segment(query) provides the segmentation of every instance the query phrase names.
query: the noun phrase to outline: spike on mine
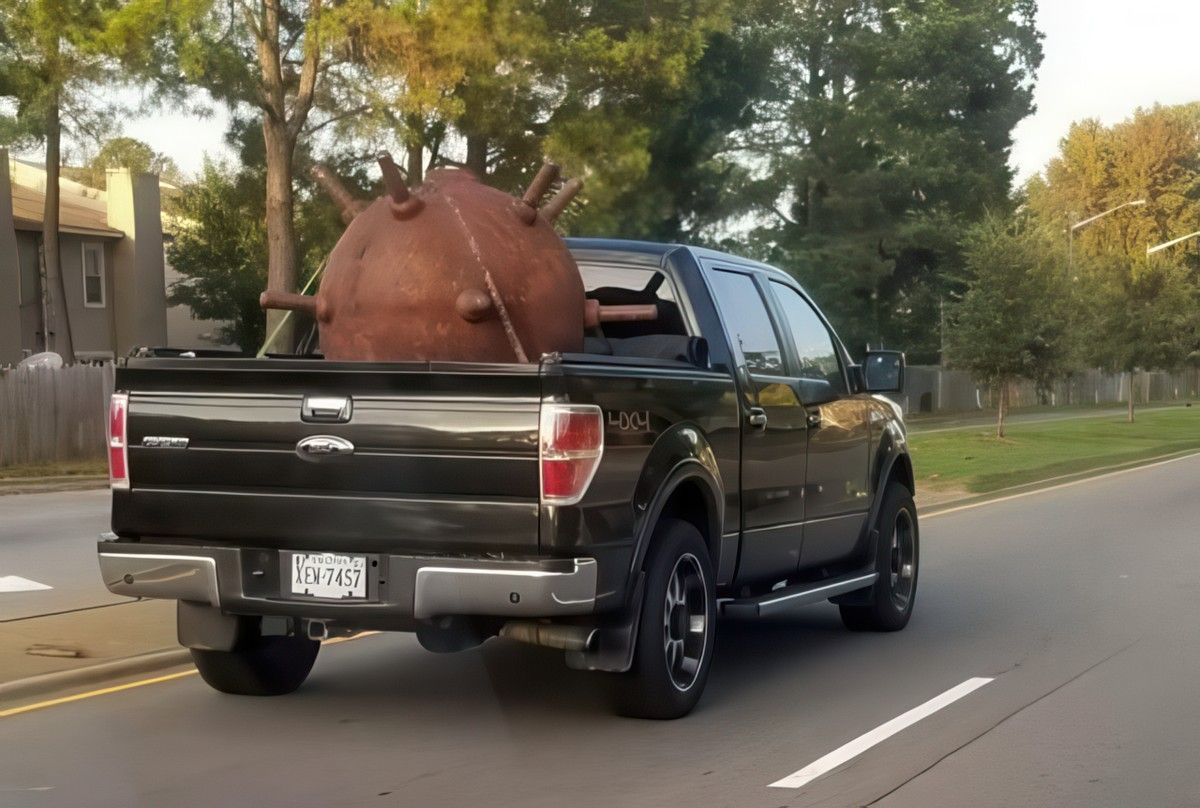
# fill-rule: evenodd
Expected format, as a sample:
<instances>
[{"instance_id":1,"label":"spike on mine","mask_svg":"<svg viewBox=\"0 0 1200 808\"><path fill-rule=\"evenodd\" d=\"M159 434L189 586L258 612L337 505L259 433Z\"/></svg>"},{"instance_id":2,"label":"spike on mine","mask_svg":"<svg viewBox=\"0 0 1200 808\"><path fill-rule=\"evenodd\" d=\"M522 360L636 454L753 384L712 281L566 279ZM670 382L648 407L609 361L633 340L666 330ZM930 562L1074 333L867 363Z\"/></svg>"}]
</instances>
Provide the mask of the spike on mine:
<instances>
[{"instance_id":1,"label":"spike on mine","mask_svg":"<svg viewBox=\"0 0 1200 808\"><path fill-rule=\"evenodd\" d=\"M420 211L422 205L420 200L412 196L399 169L388 152L382 151L377 157L390 201L391 210L394 216L399 219L406 219Z\"/></svg>"},{"instance_id":2,"label":"spike on mine","mask_svg":"<svg viewBox=\"0 0 1200 808\"><path fill-rule=\"evenodd\" d=\"M522 221L527 225L533 225L536 220L538 207L542 199L553 184L559 178L560 169L558 165L552 162L546 162L539 170L525 192L521 199L521 204L517 210Z\"/></svg>"},{"instance_id":3,"label":"spike on mine","mask_svg":"<svg viewBox=\"0 0 1200 808\"><path fill-rule=\"evenodd\" d=\"M313 177L335 204L339 207L343 221L348 225L353 221L355 217L367 207L367 203L355 198L336 175L326 165L318 163L312 170Z\"/></svg>"},{"instance_id":4,"label":"spike on mine","mask_svg":"<svg viewBox=\"0 0 1200 808\"><path fill-rule=\"evenodd\" d=\"M578 179L571 179L566 182L562 188L548 204L542 210L542 214L549 221L554 223L582 188L582 181Z\"/></svg>"},{"instance_id":5,"label":"spike on mine","mask_svg":"<svg viewBox=\"0 0 1200 808\"><path fill-rule=\"evenodd\" d=\"M334 361L447 361L505 363L538 361L544 354L582 351L586 321L594 326L616 320L655 318L656 306L602 306L586 299L579 269L565 243L550 224L578 191L581 183L573 179L539 212L537 206L559 176L557 166L545 164L520 199L483 184L468 171L450 168L431 170L421 185L410 189L389 155L378 156L387 193L368 204L357 200L323 165L315 171L318 181L342 211L348 226L330 254L316 294L311 297L271 290L261 297L263 308L283 308L316 316L322 356Z\"/></svg>"}]
</instances>

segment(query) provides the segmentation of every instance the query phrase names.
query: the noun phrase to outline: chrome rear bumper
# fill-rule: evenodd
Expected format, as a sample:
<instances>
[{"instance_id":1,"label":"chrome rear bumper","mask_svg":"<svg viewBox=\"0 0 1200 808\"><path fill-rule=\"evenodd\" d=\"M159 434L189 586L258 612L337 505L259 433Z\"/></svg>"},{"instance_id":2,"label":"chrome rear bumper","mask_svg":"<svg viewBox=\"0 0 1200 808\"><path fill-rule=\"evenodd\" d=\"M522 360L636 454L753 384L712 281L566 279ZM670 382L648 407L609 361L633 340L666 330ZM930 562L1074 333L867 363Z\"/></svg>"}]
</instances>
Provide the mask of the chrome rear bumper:
<instances>
[{"instance_id":1,"label":"chrome rear bumper","mask_svg":"<svg viewBox=\"0 0 1200 808\"><path fill-rule=\"evenodd\" d=\"M453 615L531 618L590 614L595 608L598 572L594 558L537 558L507 559L370 554L377 570L370 579L374 588L366 601L295 597L286 591L289 572L284 551L243 548L134 543L111 539L99 542L99 561L104 583L113 594L204 602L230 613L289 615L351 621L355 618L403 618L420 620Z\"/></svg>"},{"instance_id":2,"label":"chrome rear bumper","mask_svg":"<svg viewBox=\"0 0 1200 808\"><path fill-rule=\"evenodd\" d=\"M195 555L139 554L99 552L99 565L105 585L114 594L138 597L173 599L206 602L213 606L220 606L218 579L215 558Z\"/></svg>"}]
</instances>

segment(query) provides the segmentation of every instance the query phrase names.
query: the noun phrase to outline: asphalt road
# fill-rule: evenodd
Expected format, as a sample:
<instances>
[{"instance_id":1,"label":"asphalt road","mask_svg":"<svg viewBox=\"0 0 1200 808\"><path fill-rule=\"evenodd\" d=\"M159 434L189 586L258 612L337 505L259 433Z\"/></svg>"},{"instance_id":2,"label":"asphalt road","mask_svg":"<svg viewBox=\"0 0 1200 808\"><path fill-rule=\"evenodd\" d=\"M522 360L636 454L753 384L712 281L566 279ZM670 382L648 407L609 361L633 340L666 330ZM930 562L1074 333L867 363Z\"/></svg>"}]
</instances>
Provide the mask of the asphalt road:
<instances>
[{"instance_id":1,"label":"asphalt road","mask_svg":"<svg viewBox=\"0 0 1200 808\"><path fill-rule=\"evenodd\" d=\"M83 608L130 600L110 594L101 584L95 554L95 547L99 534L109 529L110 491L94 490L0 496L0 590L7 577L9 591L0 591L0 621ZM48 588L27 588L33 584Z\"/></svg>"},{"instance_id":2,"label":"asphalt road","mask_svg":"<svg viewBox=\"0 0 1200 808\"><path fill-rule=\"evenodd\" d=\"M1200 501L1200 457L1190 458L930 518L923 522L921 580L915 617L905 632L887 635L846 633L830 605L816 606L770 623L722 623L709 687L696 713L681 721L658 723L614 718L606 712L594 677L567 671L556 653L493 641L474 651L444 657L425 653L407 636L377 635L326 648L308 685L291 697L249 700L212 693L193 676L0 719L0 806L506 806L906 806L1192 806L1200 804ZM768 787L858 737L976 676L993 680L798 790Z\"/></svg>"}]
</instances>

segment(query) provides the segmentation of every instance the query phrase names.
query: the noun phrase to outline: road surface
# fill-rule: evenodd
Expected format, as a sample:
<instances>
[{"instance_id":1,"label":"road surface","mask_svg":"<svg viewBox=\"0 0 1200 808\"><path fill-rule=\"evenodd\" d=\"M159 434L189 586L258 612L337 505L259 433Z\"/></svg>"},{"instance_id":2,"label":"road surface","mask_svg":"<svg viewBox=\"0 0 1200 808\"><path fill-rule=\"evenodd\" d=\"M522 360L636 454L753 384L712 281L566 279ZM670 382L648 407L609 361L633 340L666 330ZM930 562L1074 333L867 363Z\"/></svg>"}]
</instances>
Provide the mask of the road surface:
<instances>
[{"instance_id":1,"label":"road surface","mask_svg":"<svg viewBox=\"0 0 1200 808\"><path fill-rule=\"evenodd\" d=\"M406 636L375 635L324 649L313 676L298 694L273 700L216 695L194 675L0 719L0 805L9 806L668 806L1022 806L1192 806L1200 804L1200 457L1192 457L926 519L922 527L922 569L916 613L907 631L888 635L848 633L827 604L767 623L722 623L709 688L694 715L674 723L617 719L606 712L594 677L567 671L556 653L492 640L481 649L445 657L426 653ZM771 786L968 681L991 679L798 789Z\"/></svg>"},{"instance_id":2,"label":"road surface","mask_svg":"<svg viewBox=\"0 0 1200 808\"><path fill-rule=\"evenodd\" d=\"M99 534L109 529L110 491L104 489L0 496L0 621L121 602L129 599L112 595L100 584L95 548Z\"/></svg>"}]
</instances>

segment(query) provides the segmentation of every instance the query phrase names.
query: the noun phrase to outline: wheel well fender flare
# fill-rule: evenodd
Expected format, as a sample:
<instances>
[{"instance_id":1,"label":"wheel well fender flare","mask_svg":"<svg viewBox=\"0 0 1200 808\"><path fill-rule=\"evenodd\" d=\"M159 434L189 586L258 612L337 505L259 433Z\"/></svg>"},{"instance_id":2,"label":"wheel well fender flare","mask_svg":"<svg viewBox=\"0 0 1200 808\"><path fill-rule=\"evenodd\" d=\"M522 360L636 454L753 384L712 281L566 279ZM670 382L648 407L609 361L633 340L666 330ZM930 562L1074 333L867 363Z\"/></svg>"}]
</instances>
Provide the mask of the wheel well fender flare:
<instances>
[{"instance_id":1,"label":"wheel well fender flare","mask_svg":"<svg viewBox=\"0 0 1200 808\"><path fill-rule=\"evenodd\" d=\"M903 435L888 429L884 433L877 450L875 466L877 470L875 475L874 486L875 493L866 525L869 532L876 529L887 485L893 480L899 481L915 494L915 479L911 458L907 450L907 443Z\"/></svg>"},{"instance_id":2,"label":"wheel well fender flare","mask_svg":"<svg viewBox=\"0 0 1200 808\"><path fill-rule=\"evenodd\" d=\"M719 562L720 538L724 515L724 490L715 456L707 439L695 424L681 423L659 435L645 462L631 504L635 511L634 532L634 551L629 572L632 577L640 570L656 526L677 496L685 497L688 505L703 504L703 514L690 513L679 516L697 525L709 548L715 570Z\"/></svg>"}]
</instances>

